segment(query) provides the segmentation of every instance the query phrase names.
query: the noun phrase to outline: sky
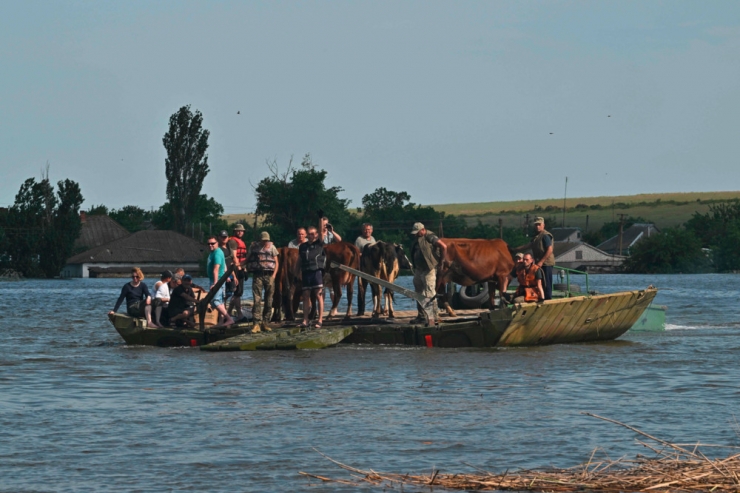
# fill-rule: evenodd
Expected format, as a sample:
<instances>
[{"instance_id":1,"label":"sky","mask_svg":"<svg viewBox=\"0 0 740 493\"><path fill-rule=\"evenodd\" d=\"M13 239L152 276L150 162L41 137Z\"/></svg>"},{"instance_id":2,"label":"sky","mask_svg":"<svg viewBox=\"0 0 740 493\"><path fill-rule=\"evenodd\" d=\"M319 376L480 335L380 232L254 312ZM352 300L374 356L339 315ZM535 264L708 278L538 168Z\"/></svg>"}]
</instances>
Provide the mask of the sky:
<instances>
[{"instance_id":1,"label":"sky","mask_svg":"<svg viewBox=\"0 0 740 493\"><path fill-rule=\"evenodd\" d=\"M341 186L354 207L378 187L409 192L414 203L431 204L562 198L567 176L569 197L738 190L740 138L740 1L444 1L77 1L8 0L0 4L0 206L11 206L23 180L40 177L48 162L51 181L69 178L79 183L87 206L158 208L166 200L165 151L162 142L170 116L185 104L201 112L210 134L208 160L211 169L202 190L224 205L226 213L250 212L255 208L254 185L270 174L266 162L274 160L282 171L309 152L315 164L328 172L327 186Z\"/></svg>"}]
</instances>

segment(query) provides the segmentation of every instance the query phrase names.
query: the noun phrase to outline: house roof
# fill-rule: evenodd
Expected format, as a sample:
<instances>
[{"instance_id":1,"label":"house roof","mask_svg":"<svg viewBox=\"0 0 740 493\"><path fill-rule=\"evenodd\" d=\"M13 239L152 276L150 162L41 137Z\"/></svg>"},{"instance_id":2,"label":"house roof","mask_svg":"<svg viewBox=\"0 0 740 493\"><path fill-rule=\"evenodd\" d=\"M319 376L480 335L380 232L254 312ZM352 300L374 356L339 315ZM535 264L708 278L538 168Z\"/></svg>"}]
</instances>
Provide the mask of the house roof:
<instances>
[{"instance_id":1,"label":"house roof","mask_svg":"<svg viewBox=\"0 0 740 493\"><path fill-rule=\"evenodd\" d=\"M574 228L553 228L549 231L553 236L553 240L556 242L561 242L566 240L572 235L577 232L580 232L580 228Z\"/></svg>"},{"instance_id":2,"label":"house roof","mask_svg":"<svg viewBox=\"0 0 740 493\"><path fill-rule=\"evenodd\" d=\"M130 233L118 223L106 215L88 215L83 219L80 235L75 242L75 248L93 248L123 237L128 236Z\"/></svg>"},{"instance_id":3,"label":"house roof","mask_svg":"<svg viewBox=\"0 0 740 493\"><path fill-rule=\"evenodd\" d=\"M67 264L78 264L95 262L118 263L170 262L174 263L199 262L203 257L207 249L205 245L195 240L173 231L165 230L142 230L122 238L117 239L74 256L67 260Z\"/></svg>"},{"instance_id":4,"label":"house roof","mask_svg":"<svg viewBox=\"0 0 740 493\"><path fill-rule=\"evenodd\" d=\"M636 223L623 231L622 238L622 250L625 251L634 245L637 241L643 237L648 237L653 234L661 232L653 223ZM609 252L619 250L619 235L617 235L596 246L598 249Z\"/></svg>"}]
</instances>

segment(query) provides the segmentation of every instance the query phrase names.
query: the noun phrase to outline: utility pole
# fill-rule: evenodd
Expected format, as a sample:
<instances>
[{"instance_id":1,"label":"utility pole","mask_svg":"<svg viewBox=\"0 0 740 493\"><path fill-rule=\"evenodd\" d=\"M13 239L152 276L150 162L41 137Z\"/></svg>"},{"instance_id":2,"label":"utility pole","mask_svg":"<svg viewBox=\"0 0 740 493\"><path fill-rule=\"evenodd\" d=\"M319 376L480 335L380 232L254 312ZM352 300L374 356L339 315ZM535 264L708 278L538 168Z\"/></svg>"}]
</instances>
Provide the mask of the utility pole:
<instances>
[{"instance_id":1,"label":"utility pole","mask_svg":"<svg viewBox=\"0 0 740 493\"><path fill-rule=\"evenodd\" d=\"M562 223L561 227L565 227L566 204L567 192L567 188L568 178L566 175L565 180L565 190L564 195L563 216Z\"/></svg>"},{"instance_id":2,"label":"utility pole","mask_svg":"<svg viewBox=\"0 0 740 493\"><path fill-rule=\"evenodd\" d=\"M440 238L444 238L443 227L443 222L441 218L440 217L439 224L439 232L440 232L439 236Z\"/></svg>"},{"instance_id":3,"label":"utility pole","mask_svg":"<svg viewBox=\"0 0 740 493\"><path fill-rule=\"evenodd\" d=\"M499 236L502 240L503 238L503 219L501 218L498 219L499 229Z\"/></svg>"},{"instance_id":4,"label":"utility pole","mask_svg":"<svg viewBox=\"0 0 740 493\"><path fill-rule=\"evenodd\" d=\"M622 254L622 248L623 232L624 218L625 214L621 213L619 214L620 218L619 226L618 245L618 249L620 257Z\"/></svg>"},{"instance_id":5,"label":"utility pole","mask_svg":"<svg viewBox=\"0 0 740 493\"><path fill-rule=\"evenodd\" d=\"M528 212L525 216L524 233L525 237L529 237L529 216Z\"/></svg>"}]
</instances>

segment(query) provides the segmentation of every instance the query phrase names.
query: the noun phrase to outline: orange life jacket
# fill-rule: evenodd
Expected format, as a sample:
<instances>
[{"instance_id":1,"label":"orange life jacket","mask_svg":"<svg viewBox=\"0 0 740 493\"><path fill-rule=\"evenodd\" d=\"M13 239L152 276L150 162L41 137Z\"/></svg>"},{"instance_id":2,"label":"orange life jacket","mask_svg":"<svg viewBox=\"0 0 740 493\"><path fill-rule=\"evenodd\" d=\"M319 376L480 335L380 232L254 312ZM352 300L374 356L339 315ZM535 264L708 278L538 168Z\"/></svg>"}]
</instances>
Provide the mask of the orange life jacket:
<instances>
[{"instance_id":1,"label":"orange life jacket","mask_svg":"<svg viewBox=\"0 0 740 493\"><path fill-rule=\"evenodd\" d=\"M244 242L240 238L232 236L228 240L233 240L237 243L236 255L240 265L244 266L247 258L247 248Z\"/></svg>"},{"instance_id":2,"label":"orange life jacket","mask_svg":"<svg viewBox=\"0 0 740 493\"><path fill-rule=\"evenodd\" d=\"M536 277L536 272L540 269L534 262L528 272L523 264L517 270L517 277L519 284L516 296L524 296L525 301L537 301L540 299L538 285Z\"/></svg>"}]
</instances>

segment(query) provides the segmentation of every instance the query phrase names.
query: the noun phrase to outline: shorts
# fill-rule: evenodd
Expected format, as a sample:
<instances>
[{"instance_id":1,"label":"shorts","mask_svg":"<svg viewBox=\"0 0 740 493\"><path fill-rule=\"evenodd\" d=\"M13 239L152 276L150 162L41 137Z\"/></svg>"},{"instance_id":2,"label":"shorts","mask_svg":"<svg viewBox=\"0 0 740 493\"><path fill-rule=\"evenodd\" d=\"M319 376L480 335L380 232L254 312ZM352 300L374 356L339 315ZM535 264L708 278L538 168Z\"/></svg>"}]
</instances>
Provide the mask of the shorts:
<instances>
[{"instance_id":1,"label":"shorts","mask_svg":"<svg viewBox=\"0 0 740 493\"><path fill-rule=\"evenodd\" d=\"M140 299L140 301L127 305L127 314L132 317L145 317L145 313L146 301Z\"/></svg>"},{"instance_id":2,"label":"shorts","mask_svg":"<svg viewBox=\"0 0 740 493\"><path fill-rule=\"evenodd\" d=\"M224 286L222 285L220 289L216 292L213 298L210 303L211 307L215 309L219 306L224 304Z\"/></svg>"},{"instance_id":3,"label":"shorts","mask_svg":"<svg viewBox=\"0 0 740 493\"><path fill-rule=\"evenodd\" d=\"M302 282L302 290L310 290L319 289L323 288L323 270L318 270L314 271L303 271Z\"/></svg>"},{"instance_id":4,"label":"shorts","mask_svg":"<svg viewBox=\"0 0 740 493\"><path fill-rule=\"evenodd\" d=\"M236 277L239 282L235 288L233 294L234 297L242 297L244 290L244 285L248 277L245 271L241 270L236 271Z\"/></svg>"}]
</instances>

